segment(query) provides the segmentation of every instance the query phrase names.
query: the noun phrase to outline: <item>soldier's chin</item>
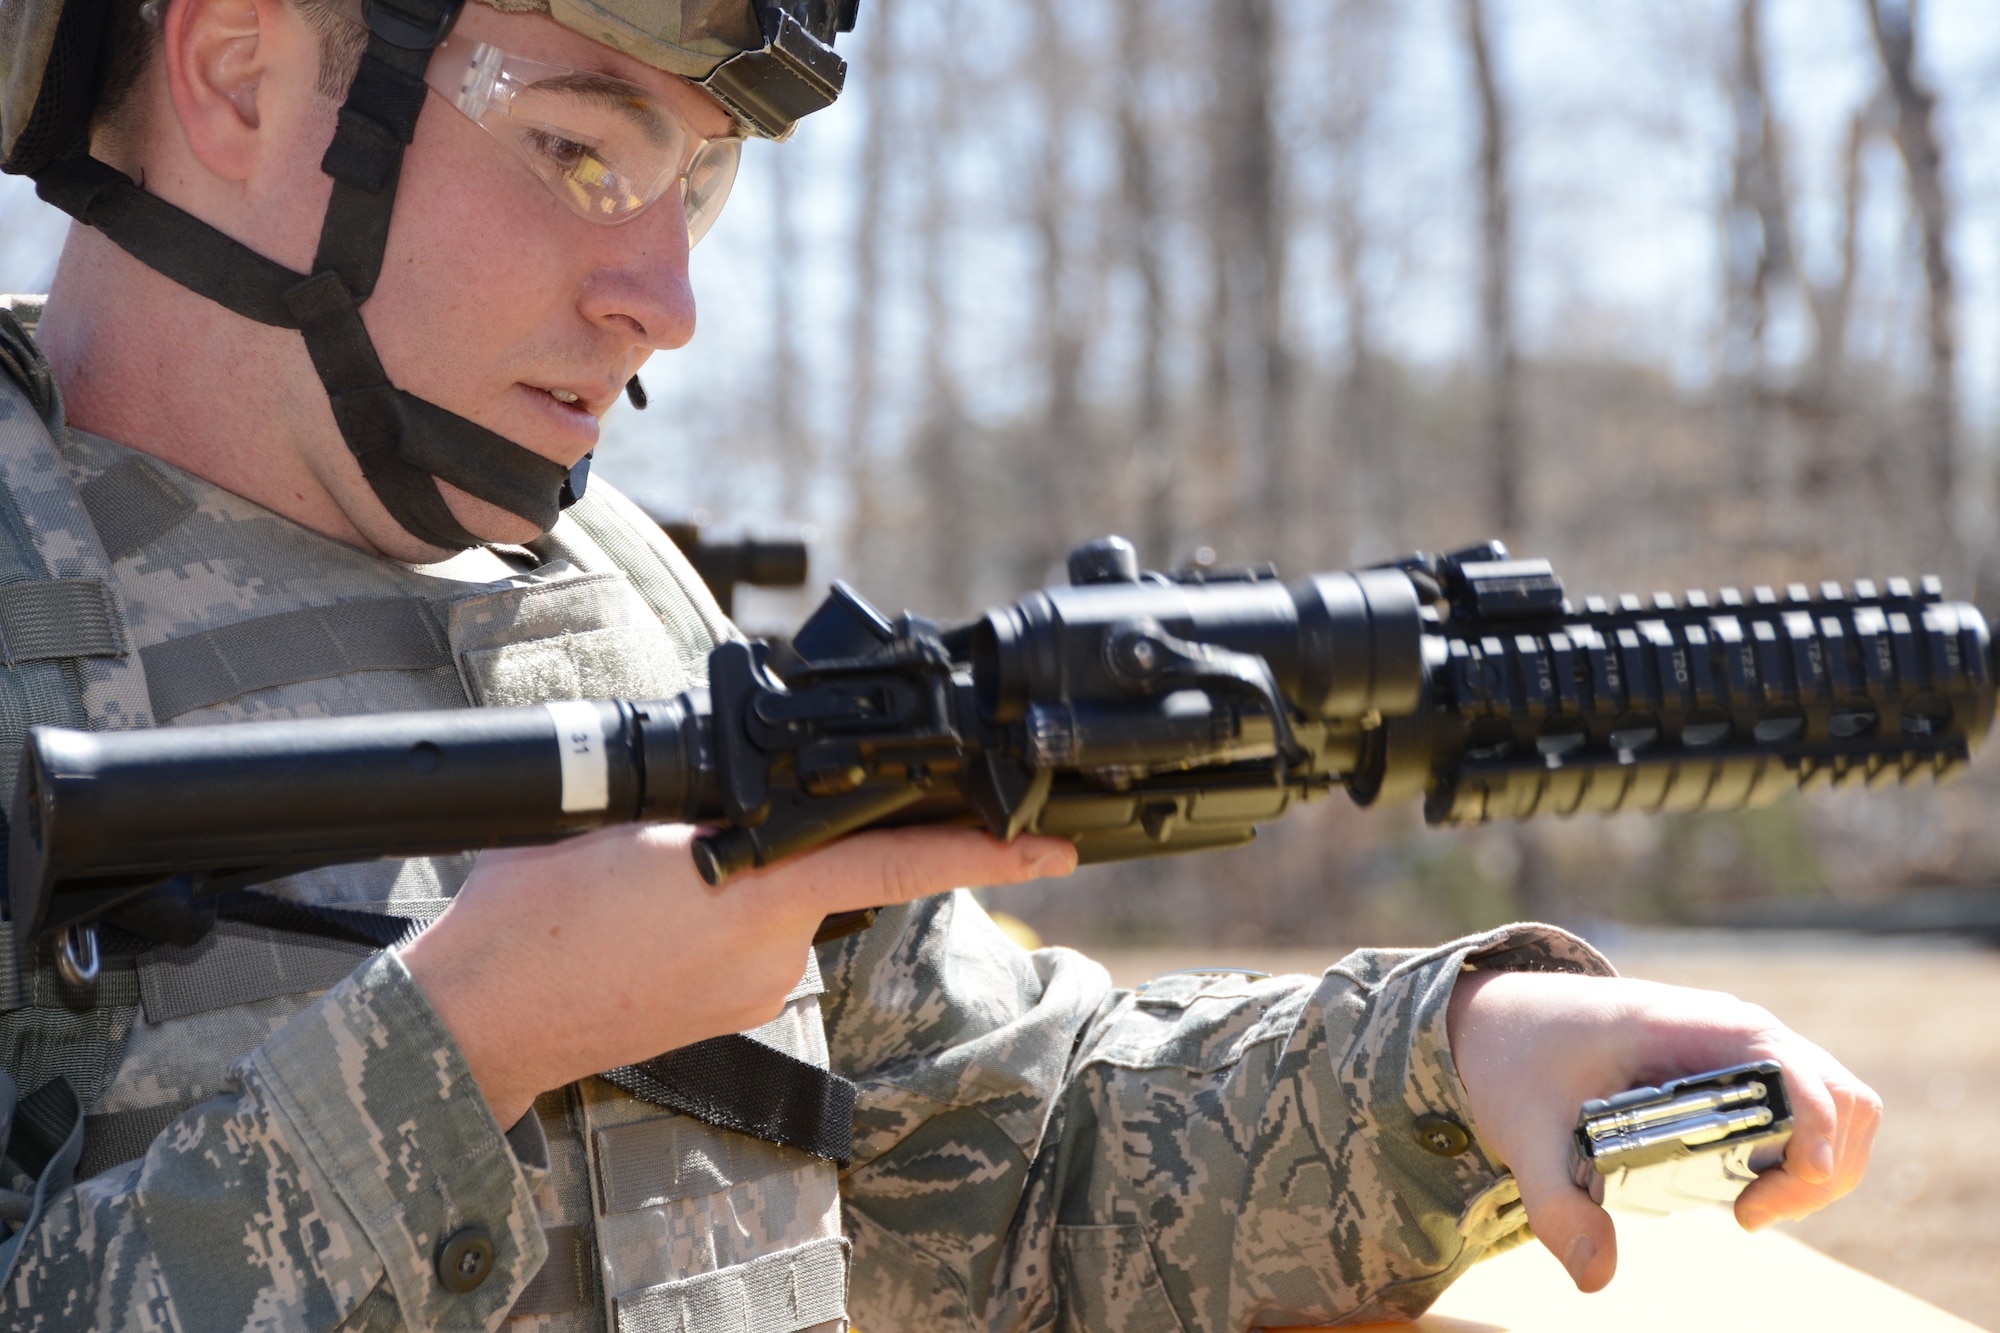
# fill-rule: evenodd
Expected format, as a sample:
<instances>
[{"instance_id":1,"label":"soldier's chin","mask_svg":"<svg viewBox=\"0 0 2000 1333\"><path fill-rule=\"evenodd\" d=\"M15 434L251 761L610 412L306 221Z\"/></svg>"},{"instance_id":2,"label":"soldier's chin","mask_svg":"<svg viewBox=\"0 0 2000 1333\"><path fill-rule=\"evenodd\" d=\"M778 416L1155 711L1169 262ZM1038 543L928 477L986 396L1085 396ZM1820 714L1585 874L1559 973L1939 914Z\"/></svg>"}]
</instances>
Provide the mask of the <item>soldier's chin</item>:
<instances>
[{"instance_id":1,"label":"soldier's chin","mask_svg":"<svg viewBox=\"0 0 2000 1333\"><path fill-rule=\"evenodd\" d=\"M532 522L496 505L478 498L446 481L438 479L438 488L447 505L462 526L486 543L524 544L542 535L543 531Z\"/></svg>"}]
</instances>

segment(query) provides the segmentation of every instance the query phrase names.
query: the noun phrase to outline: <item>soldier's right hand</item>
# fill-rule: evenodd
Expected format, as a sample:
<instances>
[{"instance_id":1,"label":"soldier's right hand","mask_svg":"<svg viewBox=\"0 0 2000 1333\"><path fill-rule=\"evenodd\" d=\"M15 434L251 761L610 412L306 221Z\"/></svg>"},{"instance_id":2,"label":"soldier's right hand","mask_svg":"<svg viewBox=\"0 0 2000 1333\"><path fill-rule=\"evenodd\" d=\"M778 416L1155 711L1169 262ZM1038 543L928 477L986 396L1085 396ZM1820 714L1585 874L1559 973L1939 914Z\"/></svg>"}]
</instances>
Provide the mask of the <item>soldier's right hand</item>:
<instances>
[{"instance_id":1,"label":"soldier's right hand","mask_svg":"<svg viewBox=\"0 0 2000 1333\"><path fill-rule=\"evenodd\" d=\"M1067 840L1025 836L1005 845L978 831L915 827L864 833L711 887L699 879L688 850L696 831L686 826L623 825L551 846L484 854L444 917L402 952L403 962L457 1041L499 1124L512 1125L541 1091L711 1037L752 1028L775 1018L803 972L812 937L827 914L900 903L968 884L1003 884L1071 872L1077 851Z\"/></svg>"}]
</instances>

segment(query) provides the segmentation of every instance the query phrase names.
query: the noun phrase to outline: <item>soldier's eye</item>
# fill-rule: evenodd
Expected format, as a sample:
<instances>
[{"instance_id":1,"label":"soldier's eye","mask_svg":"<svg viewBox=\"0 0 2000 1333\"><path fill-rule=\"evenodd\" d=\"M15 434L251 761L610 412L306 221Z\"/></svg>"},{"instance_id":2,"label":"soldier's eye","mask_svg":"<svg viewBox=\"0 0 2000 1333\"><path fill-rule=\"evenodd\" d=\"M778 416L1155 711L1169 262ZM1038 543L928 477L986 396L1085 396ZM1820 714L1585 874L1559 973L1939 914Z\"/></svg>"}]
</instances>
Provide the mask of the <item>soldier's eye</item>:
<instances>
[{"instance_id":1,"label":"soldier's eye","mask_svg":"<svg viewBox=\"0 0 2000 1333\"><path fill-rule=\"evenodd\" d=\"M566 174L574 173L595 156L591 146L548 129L536 127L525 130L521 137L525 146L551 169Z\"/></svg>"}]
</instances>

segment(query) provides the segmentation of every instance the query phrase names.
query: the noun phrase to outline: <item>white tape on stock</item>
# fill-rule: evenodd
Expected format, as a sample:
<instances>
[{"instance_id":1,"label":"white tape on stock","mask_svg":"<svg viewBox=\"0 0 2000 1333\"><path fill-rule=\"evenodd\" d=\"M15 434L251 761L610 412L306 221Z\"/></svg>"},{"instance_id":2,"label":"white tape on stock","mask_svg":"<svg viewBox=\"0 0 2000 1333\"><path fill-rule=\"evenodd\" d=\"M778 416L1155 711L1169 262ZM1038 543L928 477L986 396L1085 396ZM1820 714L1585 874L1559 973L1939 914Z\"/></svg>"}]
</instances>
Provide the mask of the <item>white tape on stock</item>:
<instances>
[{"instance_id":1,"label":"white tape on stock","mask_svg":"<svg viewBox=\"0 0 2000 1333\"><path fill-rule=\"evenodd\" d=\"M586 701L559 701L545 704L555 724L560 756L562 809L566 813L600 811L609 807L608 756L601 715L596 705Z\"/></svg>"}]
</instances>

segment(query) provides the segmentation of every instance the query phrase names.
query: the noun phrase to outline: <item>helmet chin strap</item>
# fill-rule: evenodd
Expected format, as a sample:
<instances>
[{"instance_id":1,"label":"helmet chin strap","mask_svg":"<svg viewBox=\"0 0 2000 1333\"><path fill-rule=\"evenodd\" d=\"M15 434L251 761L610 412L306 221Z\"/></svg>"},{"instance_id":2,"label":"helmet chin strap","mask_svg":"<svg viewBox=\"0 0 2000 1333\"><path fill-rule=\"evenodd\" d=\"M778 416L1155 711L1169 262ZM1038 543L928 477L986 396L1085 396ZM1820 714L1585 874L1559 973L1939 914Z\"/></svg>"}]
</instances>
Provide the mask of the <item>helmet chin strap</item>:
<instances>
[{"instance_id":1,"label":"helmet chin strap","mask_svg":"<svg viewBox=\"0 0 2000 1333\"><path fill-rule=\"evenodd\" d=\"M277 264L138 186L121 172L85 154L59 159L34 175L39 195L170 279L248 319L301 332L340 431L376 495L397 523L423 542L452 551L481 544L456 520L437 485L441 479L546 531L585 490L590 458L569 469L390 383L359 313L379 277L402 163L426 95L425 66L455 22L465 0L365 0L370 37L321 168L335 180L310 276Z\"/></svg>"}]
</instances>

